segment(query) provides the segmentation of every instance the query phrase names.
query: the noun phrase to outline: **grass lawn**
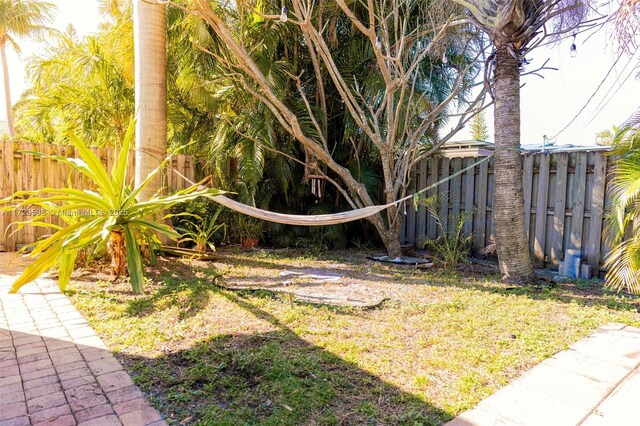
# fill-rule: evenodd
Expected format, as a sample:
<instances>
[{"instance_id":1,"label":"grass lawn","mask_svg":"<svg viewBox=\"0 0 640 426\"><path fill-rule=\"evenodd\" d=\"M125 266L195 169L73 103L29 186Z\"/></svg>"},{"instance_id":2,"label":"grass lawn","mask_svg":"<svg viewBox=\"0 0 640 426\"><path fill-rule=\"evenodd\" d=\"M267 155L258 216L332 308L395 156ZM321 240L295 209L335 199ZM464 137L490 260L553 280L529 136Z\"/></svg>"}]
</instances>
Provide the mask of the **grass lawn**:
<instances>
[{"instance_id":1,"label":"grass lawn","mask_svg":"<svg viewBox=\"0 0 640 426\"><path fill-rule=\"evenodd\" d=\"M307 424L440 424L472 406L547 357L566 348L601 325L613 321L640 326L640 300L608 294L595 284L567 285L540 290L509 287L500 283L495 275L461 271L456 275L434 270L405 269L366 261L361 253L247 252L220 252L217 262L188 264L174 259L161 261L143 296L132 296L127 282L112 283L95 272L79 272L67 291L78 308L121 361L169 424L241 425L246 424L290 425ZM232 292L213 285L214 280L272 279L282 270L292 267L339 268L350 284L365 285L390 297L382 306L369 310L297 304L292 307L286 297L268 292Z\"/></svg>"}]
</instances>

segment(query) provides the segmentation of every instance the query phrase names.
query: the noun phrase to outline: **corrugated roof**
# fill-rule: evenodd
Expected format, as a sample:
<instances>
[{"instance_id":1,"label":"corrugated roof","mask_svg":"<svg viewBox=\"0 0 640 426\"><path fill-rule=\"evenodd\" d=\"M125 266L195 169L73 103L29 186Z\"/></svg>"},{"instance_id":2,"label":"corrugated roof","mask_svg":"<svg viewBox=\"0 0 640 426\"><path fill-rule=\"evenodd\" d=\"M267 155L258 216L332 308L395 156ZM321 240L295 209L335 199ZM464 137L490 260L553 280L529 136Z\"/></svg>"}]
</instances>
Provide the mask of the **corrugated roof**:
<instances>
[{"instance_id":1,"label":"corrugated roof","mask_svg":"<svg viewBox=\"0 0 640 426\"><path fill-rule=\"evenodd\" d=\"M494 142L475 140L464 140L460 141L449 141L445 143L441 150L444 155L448 157L478 156L488 155L495 147ZM544 146L541 144L523 144L520 149L525 152L560 152L579 152L602 151L609 151L612 147L597 145L578 145L570 144L558 145L551 143Z\"/></svg>"}]
</instances>

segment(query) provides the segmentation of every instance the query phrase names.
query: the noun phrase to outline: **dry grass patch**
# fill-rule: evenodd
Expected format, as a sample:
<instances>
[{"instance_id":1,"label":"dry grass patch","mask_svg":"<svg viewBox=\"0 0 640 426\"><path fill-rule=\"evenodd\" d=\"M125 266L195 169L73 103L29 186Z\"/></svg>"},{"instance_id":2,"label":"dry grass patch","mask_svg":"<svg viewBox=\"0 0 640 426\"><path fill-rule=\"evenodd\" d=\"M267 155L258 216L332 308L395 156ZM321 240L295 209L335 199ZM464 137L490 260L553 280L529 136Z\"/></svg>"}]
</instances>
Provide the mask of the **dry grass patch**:
<instances>
[{"instance_id":1,"label":"dry grass patch","mask_svg":"<svg viewBox=\"0 0 640 426\"><path fill-rule=\"evenodd\" d=\"M495 276L461 271L455 275L433 270L424 271L375 263L354 252L319 254L292 252L230 252L222 252L214 263L162 260L142 297L132 295L126 282L111 284L93 271L79 274L69 288L72 300L129 370L136 381L171 424L440 424L476 403L550 355L564 349L600 325L614 321L640 326L639 300L608 294L595 284L565 285L551 289L511 288L498 282ZM348 285L363 286L390 298L381 307L369 310L298 304L291 307L286 298L265 291L236 293L218 288L213 281L272 280L283 270L298 267L341 270Z\"/></svg>"}]
</instances>

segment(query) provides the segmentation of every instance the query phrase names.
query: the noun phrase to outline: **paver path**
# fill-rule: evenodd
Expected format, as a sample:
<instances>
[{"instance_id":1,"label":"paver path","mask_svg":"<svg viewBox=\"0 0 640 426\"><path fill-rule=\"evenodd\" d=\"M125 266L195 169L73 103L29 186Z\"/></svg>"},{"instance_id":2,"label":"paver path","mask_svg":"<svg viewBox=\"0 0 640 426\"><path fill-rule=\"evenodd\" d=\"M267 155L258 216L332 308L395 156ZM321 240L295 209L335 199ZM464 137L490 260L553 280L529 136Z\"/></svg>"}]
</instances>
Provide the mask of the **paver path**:
<instances>
[{"instance_id":1,"label":"paver path","mask_svg":"<svg viewBox=\"0 0 640 426\"><path fill-rule=\"evenodd\" d=\"M530 425L535 426L640 426L640 405L638 401L640 394L640 329L620 324L609 324L600 328L589 336L572 345L570 349L563 351L544 361L507 386L481 402L475 408L463 413L446 426Z\"/></svg>"},{"instance_id":2,"label":"paver path","mask_svg":"<svg viewBox=\"0 0 640 426\"><path fill-rule=\"evenodd\" d=\"M151 407L128 375L65 295L58 290L56 283L43 278L24 287L18 294L12 295L7 294L20 265L7 261L9 254L0 253L0 426L45 425L94 425L98 426L121 425L165 425L157 411Z\"/></svg>"}]
</instances>

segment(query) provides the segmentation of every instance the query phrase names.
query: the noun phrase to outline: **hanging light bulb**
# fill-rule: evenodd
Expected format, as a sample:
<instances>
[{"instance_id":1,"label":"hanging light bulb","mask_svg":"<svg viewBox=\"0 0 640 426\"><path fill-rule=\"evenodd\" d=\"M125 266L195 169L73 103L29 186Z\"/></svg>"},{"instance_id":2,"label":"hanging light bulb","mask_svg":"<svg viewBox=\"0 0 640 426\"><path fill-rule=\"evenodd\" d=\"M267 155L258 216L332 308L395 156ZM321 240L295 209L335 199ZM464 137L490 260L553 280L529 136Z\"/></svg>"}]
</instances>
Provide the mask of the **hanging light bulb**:
<instances>
[{"instance_id":1,"label":"hanging light bulb","mask_svg":"<svg viewBox=\"0 0 640 426\"><path fill-rule=\"evenodd\" d=\"M577 47L575 43L576 35L577 34L573 34L573 40L572 44L570 48L570 55L573 59L574 58L577 56Z\"/></svg>"},{"instance_id":2,"label":"hanging light bulb","mask_svg":"<svg viewBox=\"0 0 640 426\"><path fill-rule=\"evenodd\" d=\"M287 22L288 20L288 10L286 6L283 6L281 10L280 19L283 22Z\"/></svg>"},{"instance_id":3,"label":"hanging light bulb","mask_svg":"<svg viewBox=\"0 0 640 426\"><path fill-rule=\"evenodd\" d=\"M381 49L382 45L382 39L380 35L379 34L376 36L375 45L377 49Z\"/></svg>"}]
</instances>

